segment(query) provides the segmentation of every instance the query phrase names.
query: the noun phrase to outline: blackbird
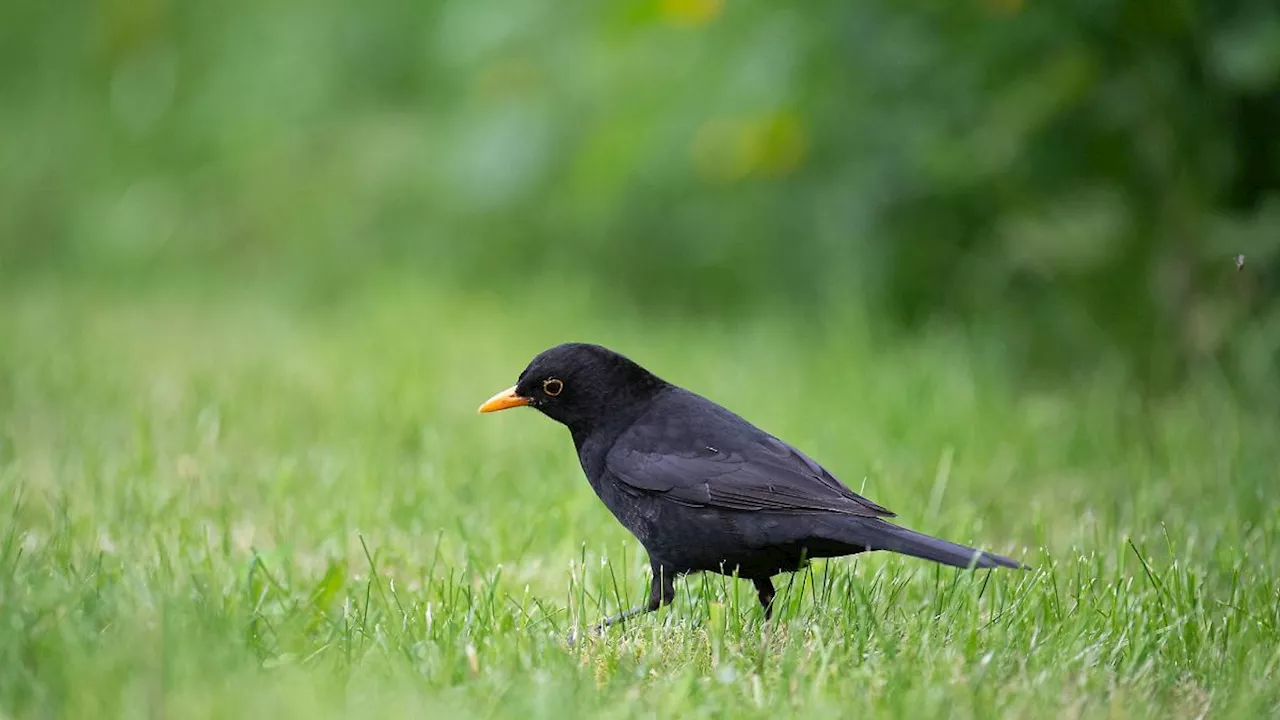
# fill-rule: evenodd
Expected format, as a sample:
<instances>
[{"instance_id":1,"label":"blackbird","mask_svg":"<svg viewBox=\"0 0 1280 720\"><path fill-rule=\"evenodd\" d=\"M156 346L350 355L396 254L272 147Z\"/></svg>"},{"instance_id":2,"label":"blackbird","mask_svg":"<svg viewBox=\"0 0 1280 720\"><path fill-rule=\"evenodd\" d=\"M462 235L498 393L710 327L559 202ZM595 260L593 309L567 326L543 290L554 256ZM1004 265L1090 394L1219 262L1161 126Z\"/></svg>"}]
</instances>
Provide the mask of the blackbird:
<instances>
[{"instance_id":1,"label":"blackbird","mask_svg":"<svg viewBox=\"0 0 1280 720\"><path fill-rule=\"evenodd\" d=\"M776 594L771 576L800 569L811 559L850 555L871 550L887 550L962 568L1026 567L1017 561L912 531L884 520L896 514L851 490L810 457L714 402L662 380L624 356L596 344L568 343L545 350L530 362L514 386L493 396L478 409L482 414L527 405L568 427L589 484L613 515L641 542L649 556L653 578L647 603L602 620L600 629L658 609L674 600L674 578L705 570L752 580L767 620Z\"/></svg>"}]
</instances>

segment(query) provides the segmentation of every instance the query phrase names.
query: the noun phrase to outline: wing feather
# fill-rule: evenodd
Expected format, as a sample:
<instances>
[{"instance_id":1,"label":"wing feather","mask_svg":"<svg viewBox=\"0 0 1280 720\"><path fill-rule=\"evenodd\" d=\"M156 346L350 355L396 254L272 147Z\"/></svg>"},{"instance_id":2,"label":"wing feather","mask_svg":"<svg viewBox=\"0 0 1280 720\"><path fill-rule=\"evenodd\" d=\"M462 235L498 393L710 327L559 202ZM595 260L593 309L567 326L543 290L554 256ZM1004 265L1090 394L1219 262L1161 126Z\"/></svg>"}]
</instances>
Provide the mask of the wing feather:
<instances>
[{"instance_id":1,"label":"wing feather","mask_svg":"<svg viewBox=\"0 0 1280 720\"><path fill-rule=\"evenodd\" d=\"M795 448L706 400L692 395L677 412L668 403L660 417L642 418L618 438L606 457L606 469L620 481L636 491L654 493L679 504L751 512L832 512L865 517L894 517L894 513L850 490L827 470Z\"/></svg>"}]
</instances>

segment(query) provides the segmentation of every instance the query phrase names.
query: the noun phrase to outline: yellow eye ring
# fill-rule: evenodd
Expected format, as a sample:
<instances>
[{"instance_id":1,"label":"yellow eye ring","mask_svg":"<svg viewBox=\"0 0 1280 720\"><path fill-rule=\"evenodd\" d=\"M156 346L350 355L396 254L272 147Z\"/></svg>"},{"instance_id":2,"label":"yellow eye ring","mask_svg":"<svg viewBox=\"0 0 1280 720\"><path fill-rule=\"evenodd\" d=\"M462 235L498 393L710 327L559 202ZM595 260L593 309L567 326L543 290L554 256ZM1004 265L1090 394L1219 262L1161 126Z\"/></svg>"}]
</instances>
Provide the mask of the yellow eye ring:
<instances>
[{"instance_id":1,"label":"yellow eye ring","mask_svg":"<svg viewBox=\"0 0 1280 720\"><path fill-rule=\"evenodd\" d=\"M544 393L551 397L559 396L563 389L563 383L561 380L554 378L549 378L543 381L543 389Z\"/></svg>"}]
</instances>

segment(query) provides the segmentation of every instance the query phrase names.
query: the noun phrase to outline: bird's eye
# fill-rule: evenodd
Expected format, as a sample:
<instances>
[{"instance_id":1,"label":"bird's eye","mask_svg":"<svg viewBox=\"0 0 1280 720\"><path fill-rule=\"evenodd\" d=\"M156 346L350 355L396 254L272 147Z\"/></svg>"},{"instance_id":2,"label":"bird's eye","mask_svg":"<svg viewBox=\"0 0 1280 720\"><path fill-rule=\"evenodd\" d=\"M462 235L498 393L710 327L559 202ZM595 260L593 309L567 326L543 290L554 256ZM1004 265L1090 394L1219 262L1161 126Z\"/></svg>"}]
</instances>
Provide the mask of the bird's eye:
<instances>
[{"instance_id":1,"label":"bird's eye","mask_svg":"<svg viewBox=\"0 0 1280 720\"><path fill-rule=\"evenodd\" d=\"M554 397L559 395L563 389L563 383L561 380L554 378L550 378L543 381L543 391L549 396Z\"/></svg>"}]
</instances>

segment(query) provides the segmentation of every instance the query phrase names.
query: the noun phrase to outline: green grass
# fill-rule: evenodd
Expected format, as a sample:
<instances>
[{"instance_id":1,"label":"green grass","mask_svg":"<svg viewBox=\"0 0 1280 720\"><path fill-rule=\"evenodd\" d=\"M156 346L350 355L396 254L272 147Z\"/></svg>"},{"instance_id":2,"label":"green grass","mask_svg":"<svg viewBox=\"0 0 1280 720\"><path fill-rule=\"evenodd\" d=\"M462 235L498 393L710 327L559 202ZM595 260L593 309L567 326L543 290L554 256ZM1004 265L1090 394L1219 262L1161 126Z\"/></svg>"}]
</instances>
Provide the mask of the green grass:
<instances>
[{"instance_id":1,"label":"green grass","mask_svg":"<svg viewBox=\"0 0 1280 720\"><path fill-rule=\"evenodd\" d=\"M395 716L820 717L1260 717L1280 711L1280 515L1275 504L1280 433L1273 421L1246 416L1206 377L1177 398L1143 404L1119 377L1100 372L1067 390L1015 388L981 341L940 333L909 343L881 343L850 315L795 328L769 318L742 325L607 318L582 294L517 303L384 286L312 303L256 290L116 293L36 284L0 296L0 717L390 717ZM571 338L615 345L669 379L709 395L798 445L916 529L1018 556L1035 567L1029 572L966 573L888 554L819 562L808 572L782 577L777 623L763 627L749 584L705 575L681 581L674 606L570 649L565 632L642 599L648 581L644 553L591 494L563 429L529 410L479 417L477 403L510 383L537 349Z\"/></svg>"}]
</instances>

